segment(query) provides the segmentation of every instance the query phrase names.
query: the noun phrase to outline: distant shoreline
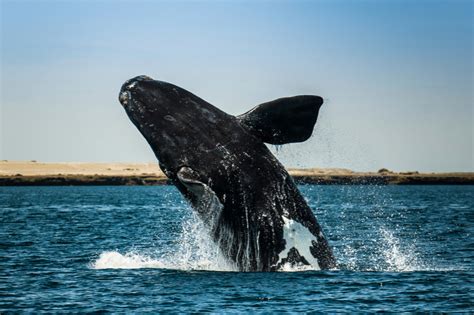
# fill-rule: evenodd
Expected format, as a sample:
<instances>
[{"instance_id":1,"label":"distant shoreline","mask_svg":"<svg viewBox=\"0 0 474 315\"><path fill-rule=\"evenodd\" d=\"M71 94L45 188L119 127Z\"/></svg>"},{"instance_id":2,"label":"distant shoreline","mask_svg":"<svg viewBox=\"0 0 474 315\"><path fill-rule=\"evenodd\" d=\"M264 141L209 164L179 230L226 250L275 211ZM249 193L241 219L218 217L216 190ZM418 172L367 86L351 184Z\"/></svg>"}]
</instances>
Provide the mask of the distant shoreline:
<instances>
[{"instance_id":1,"label":"distant shoreline","mask_svg":"<svg viewBox=\"0 0 474 315\"><path fill-rule=\"evenodd\" d=\"M156 163L43 163L32 161L0 161L0 186L69 186L73 185L82 186L124 185L163 185L171 183L161 171ZM344 185L474 185L474 172L433 173L405 172L392 172L386 169L382 169L376 172L356 172L346 169L320 169L316 168L306 169L291 169L287 169L298 184L310 184L331 185L335 184Z\"/></svg>"}]
</instances>

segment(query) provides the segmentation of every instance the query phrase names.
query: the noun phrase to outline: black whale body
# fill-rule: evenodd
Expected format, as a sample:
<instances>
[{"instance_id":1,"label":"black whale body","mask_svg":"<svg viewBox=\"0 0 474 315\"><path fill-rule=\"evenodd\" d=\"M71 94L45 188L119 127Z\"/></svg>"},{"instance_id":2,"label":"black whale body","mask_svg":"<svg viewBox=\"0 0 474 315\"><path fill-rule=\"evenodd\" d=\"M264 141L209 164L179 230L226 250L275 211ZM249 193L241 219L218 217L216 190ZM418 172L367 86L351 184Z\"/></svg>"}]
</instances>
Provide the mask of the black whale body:
<instances>
[{"instance_id":1,"label":"black whale body","mask_svg":"<svg viewBox=\"0 0 474 315\"><path fill-rule=\"evenodd\" d=\"M242 271L271 271L280 269L285 265L309 265L313 268L326 269L335 267L335 259L315 217L286 170L266 147L264 142L278 144L303 141L310 137L323 99L317 96L296 96L265 103L238 117L227 114L191 93L177 86L140 75L123 83L119 98L129 117L149 143L159 161L160 167L192 205L206 224L212 237L220 248L222 253Z\"/></svg>"}]
</instances>

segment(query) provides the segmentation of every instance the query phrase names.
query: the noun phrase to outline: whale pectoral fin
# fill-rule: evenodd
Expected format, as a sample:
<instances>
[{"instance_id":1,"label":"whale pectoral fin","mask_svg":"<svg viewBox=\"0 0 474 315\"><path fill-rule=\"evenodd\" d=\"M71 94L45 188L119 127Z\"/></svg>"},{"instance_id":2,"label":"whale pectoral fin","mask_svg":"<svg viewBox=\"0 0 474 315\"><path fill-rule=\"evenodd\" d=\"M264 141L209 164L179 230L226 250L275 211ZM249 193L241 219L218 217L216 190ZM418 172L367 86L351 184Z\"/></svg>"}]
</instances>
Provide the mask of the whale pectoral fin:
<instances>
[{"instance_id":1,"label":"whale pectoral fin","mask_svg":"<svg viewBox=\"0 0 474 315\"><path fill-rule=\"evenodd\" d=\"M318 116L319 110L324 100L318 96L306 95L298 96L276 99L276 100L261 104L249 111L237 117L240 123L253 135L267 143L278 145L295 142L302 142L308 139L311 135Z\"/></svg>"},{"instance_id":2,"label":"whale pectoral fin","mask_svg":"<svg viewBox=\"0 0 474 315\"><path fill-rule=\"evenodd\" d=\"M214 220L223 208L223 206L215 192L206 184L199 179L199 175L195 171L188 167L182 167L177 174L177 178L182 186L186 189L185 196L189 199L204 221Z\"/></svg>"},{"instance_id":3,"label":"whale pectoral fin","mask_svg":"<svg viewBox=\"0 0 474 315\"><path fill-rule=\"evenodd\" d=\"M204 188L205 184L204 183L200 181L199 176L195 171L188 167L181 167L177 174L177 178L179 181L187 190L192 196L199 197L203 194L205 189Z\"/></svg>"}]
</instances>

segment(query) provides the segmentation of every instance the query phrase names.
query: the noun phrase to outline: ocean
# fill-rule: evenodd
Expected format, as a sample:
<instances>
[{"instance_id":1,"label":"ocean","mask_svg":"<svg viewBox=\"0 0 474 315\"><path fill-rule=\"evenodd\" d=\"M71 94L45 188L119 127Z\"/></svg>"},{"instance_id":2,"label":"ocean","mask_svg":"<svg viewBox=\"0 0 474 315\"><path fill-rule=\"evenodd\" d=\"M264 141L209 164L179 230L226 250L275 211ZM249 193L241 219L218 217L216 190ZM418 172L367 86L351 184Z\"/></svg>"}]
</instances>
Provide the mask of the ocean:
<instances>
[{"instance_id":1,"label":"ocean","mask_svg":"<svg viewBox=\"0 0 474 315\"><path fill-rule=\"evenodd\" d=\"M325 271L307 270L292 270L270 273L238 273L221 256L192 210L174 186L44 187L0 187L0 312L154 312L270 313L279 312L356 312L389 311L395 312L446 311L474 312L474 186L346 186L300 185L300 189L314 212L338 260L338 269Z\"/></svg>"}]
</instances>

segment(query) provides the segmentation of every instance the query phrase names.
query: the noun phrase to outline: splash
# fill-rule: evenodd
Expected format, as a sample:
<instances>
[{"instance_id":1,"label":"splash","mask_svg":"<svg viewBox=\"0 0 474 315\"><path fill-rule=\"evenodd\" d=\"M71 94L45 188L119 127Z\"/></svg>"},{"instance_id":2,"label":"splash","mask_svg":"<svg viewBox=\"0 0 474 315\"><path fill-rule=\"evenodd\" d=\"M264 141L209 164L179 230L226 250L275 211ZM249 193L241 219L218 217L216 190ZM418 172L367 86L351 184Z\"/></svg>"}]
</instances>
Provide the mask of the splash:
<instances>
[{"instance_id":1,"label":"splash","mask_svg":"<svg viewBox=\"0 0 474 315\"><path fill-rule=\"evenodd\" d=\"M106 251L100 254L98 258L90 264L91 268L98 269L121 269L153 268L183 270L228 271L239 271L238 267L226 258L228 253L222 253L219 242L232 243L232 239L225 239L225 237L231 237L231 233L221 233L221 240L214 242L210 236L210 226L209 221L214 221L215 217L207 218L207 223L203 223L196 211L189 211L187 218L182 222L181 231L173 245L165 248L150 248L142 250L124 251ZM413 240L403 238L399 227L391 226L390 218L382 212L376 211L376 215L366 218L372 223L364 233L343 237L338 246L337 242L333 247L338 265L338 269L355 271L400 272L439 270L451 270L453 269L441 269L438 262L431 261L429 257L420 255ZM313 270L318 269L310 266L287 265L282 267L280 271L287 272ZM341 216L345 217L345 209L353 206L350 204L342 205ZM249 252L249 244L244 244L241 249ZM214 205L211 199L204 206L209 207ZM304 242L306 238L297 237L298 243ZM210 213L219 213L218 208ZM388 201L384 198L382 206Z\"/></svg>"},{"instance_id":2,"label":"splash","mask_svg":"<svg viewBox=\"0 0 474 315\"><path fill-rule=\"evenodd\" d=\"M227 259L226 259L217 245L209 236L209 232L200 218L193 212L192 216L187 220L183 222L182 229L177 246L166 252L150 254L146 254L137 250L124 253L123 254L117 251L106 251L101 253L97 259L90 264L91 269L139 269L152 268L190 271L190 270L213 271L220 271L233 272L238 271L238 267ZM304 271L319 270L318 266L312 266L300 264L290 264L288 263L281 266L280 272L299 272Z\"/></svg>"},{"instance_id":3,"label":"splash","mask_svg":"<svg viewBox=\"0 0 474 315\"><path fill-rule=\"evenodd\" d=\"M230 271L238 271L237 267L226 260L214 242L210 239L208 230L194 212L190 218L183 222L180 236L176 246L165 252L156 252L148 254L138 251L132 251L122 254L116 251L106 251L100 254L98 258L89 265L93 269L128 269L151 268L182 270Z\"/></svg>"},{"instance_id":4,"label":"splash","mask_svg":"<svg viewBox=\"0 0 474 315\"><path fill-rule=\"evenodd\" d=\"M161 261L142 255L133 252L127 253L123 255L116 251L107 251L100 254L99 258L94 262L90 265L94 269L129 269L152 268L163 268L165 267Z\"/></svg>"},{"instance_id":5,"label":"splash","mask_svg":"<svg viewBox=\"0 0 474 315\"><path fill-rule=\"evenodd\" d=\"M226 259L217 246L210 238L208 232L201 220L194 213L191 218L183 223L182 230L177 246L164 253L147 254L136 251L121 253L117 251L105 251L89 266L94 269L132 269L151 268L180 270L187 271L191 270L214 271L238 271L238 267ZM413 245L403 245L400 239L395 236L393 232L385 228L380 228L379 233L380 239L376 239L378 245L372 244L374 248L370 249L366 246L356 249L352 246L346 245L339 254L338 259L345 270L362 271L376 271L405 272L429 270L434 270L428 266L417 256L416 249ZM279 271L284 272L296 272L318 270L315 266L284 264ZM360 251L373 253L369 256L358 255Z\"/></svg>"},{"instance_id":6,"label":"splash","mask_svg":"<svg viewBox=\"0 0 474 315\"><path fill-rule=\"evenodd\" d=\"M393 233L387 229L381 227L380 232L383 242L382 241L383 246L382 251L384 258L387 265L386 271L404 272L425 270L428 268L420 260L417 255L414 246L406 246L403 250L399 239L395 237Z\"/></svg>"},{"instance_id":7,"label":"splash","mask_svg":"<svg viewBox=\"0 0 474 315\"><path fill-rule=\"evenodd\" d=\"M183 222L181 232L177 242L175 246L164 252L149 252L145 253L136 250L123 253L116 251L106 251L101 253L97 259L90 264L91 269L139 269L152 268L178 270L188 271L192 270L209 271L217 271L234 272L239 270L237 266L225 258L217 244L210 239L209 234L209 230L198 216L193 212L190 218ZM319 270L318 266L313 266L292 264L284 264L279 271L284 272L297 272L313 270Z\"/></svg>"},{"instance_id":8,"label":"splash","mask_svg":"<svg viewBox=\"0 0 474 315\"><path fill-rule=\"evenodd\" d=\"M192 217L188 220L184 222L176 253L174 255L179 263L180 269L206 270L223 271L238 271L237 267L228 261L224 256L217 245L211 239L208 228L204 224L200 218L193 212Z\"/></svg>"},{"instance_id":9,"label":"splash","mask_svg":"<svg viewBox=\"0 0 474 315\"><path fill-rule=\"evenodd\" d=\"M340 248L337 253L337 257L340 268L344 270L360 271L397 272L426 271L435 269L421 259L414 244L401 239L397 237L395 232L385 227L379 227L371 237L363 240L358 240L347 244Z\"/></svg>"}]
</instances>

